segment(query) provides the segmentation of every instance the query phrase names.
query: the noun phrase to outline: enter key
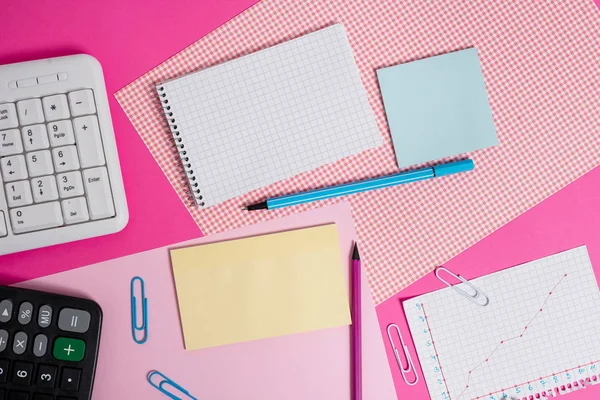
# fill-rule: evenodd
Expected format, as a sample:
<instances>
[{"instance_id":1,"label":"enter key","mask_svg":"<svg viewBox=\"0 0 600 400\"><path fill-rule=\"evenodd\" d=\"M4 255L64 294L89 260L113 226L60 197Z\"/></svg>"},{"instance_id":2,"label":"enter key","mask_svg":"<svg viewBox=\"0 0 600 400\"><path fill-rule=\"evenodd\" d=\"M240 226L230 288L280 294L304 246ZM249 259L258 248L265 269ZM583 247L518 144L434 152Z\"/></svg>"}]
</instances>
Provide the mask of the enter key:
<instances>
[{"instance_id":1,"label":"enter key","mask_svg":"<svg viewBox=\"0 0 600 400\"><path fill-rule=\"evenodd\" d=\"M88 202L90 219L95 220L109 218L115 216L115 210L110 185L109 179L106 167L99 167L95 168L89 169L83 171L83 177L86 195Z\"/></svg>"}]
</instances>

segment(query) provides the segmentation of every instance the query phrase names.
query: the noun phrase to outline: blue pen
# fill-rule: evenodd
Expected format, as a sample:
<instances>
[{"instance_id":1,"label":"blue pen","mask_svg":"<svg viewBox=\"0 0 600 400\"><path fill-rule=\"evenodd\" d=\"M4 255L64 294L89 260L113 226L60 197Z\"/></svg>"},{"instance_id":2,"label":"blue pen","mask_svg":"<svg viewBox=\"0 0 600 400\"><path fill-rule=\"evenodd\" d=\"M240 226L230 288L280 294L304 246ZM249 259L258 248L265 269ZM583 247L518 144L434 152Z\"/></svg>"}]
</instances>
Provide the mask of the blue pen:
<instances>
[{"instance_id":1,"label":"blue pen","mask_svg":"<svg viewBox=\"0 0 600 400\"><path fill-rule=\"evenodd\" d=\"M246 210L274 209L347 195L371 190L384 188L417 181L463 172L474 170L474 164L472 160L468 159L407 172L403 172L387 176L324 188L268 199L266 201L245 207Z\"/></svg>"}]
</instances>

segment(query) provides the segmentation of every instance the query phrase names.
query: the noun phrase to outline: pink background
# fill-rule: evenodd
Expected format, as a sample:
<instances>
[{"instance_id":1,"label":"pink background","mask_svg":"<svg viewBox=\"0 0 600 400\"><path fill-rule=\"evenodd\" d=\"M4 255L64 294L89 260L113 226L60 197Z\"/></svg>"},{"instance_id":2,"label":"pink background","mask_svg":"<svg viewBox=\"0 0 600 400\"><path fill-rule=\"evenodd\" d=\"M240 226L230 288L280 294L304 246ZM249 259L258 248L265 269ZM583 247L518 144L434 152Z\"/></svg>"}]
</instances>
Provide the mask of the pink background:
<instances>
[{"instance_id":1,"label":"pink background","mask_svg":"<svg viewBox=\"0 0 600 400\"><path fill-rule=\"evenodd\" d=\"M78 53L89 53L98 58L103 65L108 92L112 93L253 4L256 0L180 0L167 3L163 0L130 1L108 0L93 2L39 0L35 2L13 1L3 3L3 22L0 26L0 64ZM130 223L123 232L114 235L12 255L0 257L0 283L11 283L81 266L201 236L200 232L113 97L109 96L130 210ZM600 269L600 235L596 233L600 228L600 170L596 169L454 259L446 265L469 278L586 243L593 262ZM391 321L403 322L399 300L442 287L439 282L430 274L378 307L379 316L384 327ZM400 398L427 398L424 383L410 389L402 383L397 369L393 368ZM573 400L599 398L600 386L570 395Z\"/></svg>"}]
</instances>

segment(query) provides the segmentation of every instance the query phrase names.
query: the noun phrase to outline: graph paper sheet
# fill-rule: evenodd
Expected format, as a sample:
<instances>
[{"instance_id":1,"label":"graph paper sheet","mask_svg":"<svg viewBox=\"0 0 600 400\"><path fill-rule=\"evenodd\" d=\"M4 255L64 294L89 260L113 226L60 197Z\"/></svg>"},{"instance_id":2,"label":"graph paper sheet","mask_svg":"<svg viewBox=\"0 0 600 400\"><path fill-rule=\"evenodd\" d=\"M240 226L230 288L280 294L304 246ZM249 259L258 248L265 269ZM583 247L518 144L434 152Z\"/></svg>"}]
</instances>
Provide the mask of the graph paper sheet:
<instances>
[{"instance_id":1,"label":"graph paper sheet","mask_svg":"<svg viewBox=\"0 0 600 400\"><path fill-rule=\"evenodd\" d=\"M567 391L600 381L600 341L596 340L600 329L600 295L586 246L567 251L470 281L490 298L490 303L486 307L477 306L451 289L447 288L411 299L403 303L410 328L431 398L437 400L487 399L492 400L541 398Z\"/></svg>"},{"instance_id":2,"label":"graph paper sheet","mask_svg":"<svg viewBox=\"0 0 600 400\"><path fill-rule=\"evenodd\" d=\"M264 50L158 85L164 92L172 113L171 129L180 133L189 163L188 170L192 170L201 191L205 205L210 206L280 180L380 145L382 139L359 76L359 72L343 26L338 24Z\"/></svg>"}]
</instances>

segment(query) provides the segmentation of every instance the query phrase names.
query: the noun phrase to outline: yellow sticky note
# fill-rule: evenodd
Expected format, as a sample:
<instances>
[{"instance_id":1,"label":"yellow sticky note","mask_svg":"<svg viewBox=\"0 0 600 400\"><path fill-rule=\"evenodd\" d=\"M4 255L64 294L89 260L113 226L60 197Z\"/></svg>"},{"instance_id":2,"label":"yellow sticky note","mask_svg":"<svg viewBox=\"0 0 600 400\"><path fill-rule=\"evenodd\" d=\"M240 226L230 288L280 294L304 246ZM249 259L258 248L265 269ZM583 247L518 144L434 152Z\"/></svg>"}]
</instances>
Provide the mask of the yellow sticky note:
<instances>
[{"instance_id":1,"label":"yellow sticky note","mask_svg":"<svg viewBox=\"0 0 600 400\"><path fill-rule=\"evenodd\" d=\"M349 267L342 263L336 225L321 226L172 250L171 258L186 349L191 350L340 326L351 324L348 300L348 288L343 268Z\"/></svg>"}]
</instances>

